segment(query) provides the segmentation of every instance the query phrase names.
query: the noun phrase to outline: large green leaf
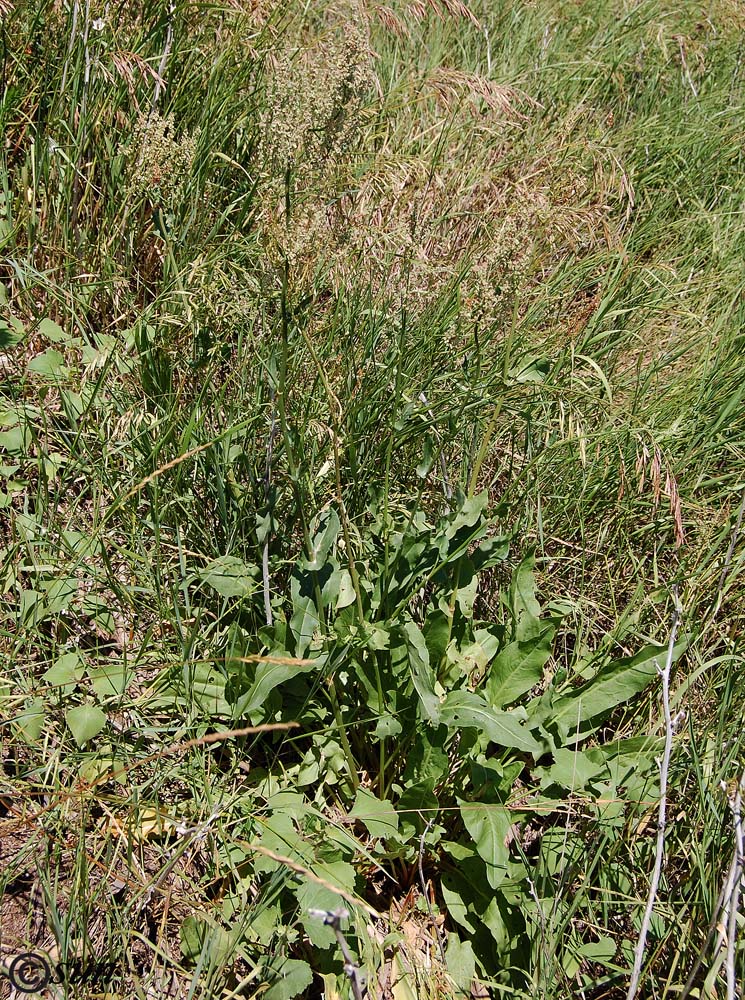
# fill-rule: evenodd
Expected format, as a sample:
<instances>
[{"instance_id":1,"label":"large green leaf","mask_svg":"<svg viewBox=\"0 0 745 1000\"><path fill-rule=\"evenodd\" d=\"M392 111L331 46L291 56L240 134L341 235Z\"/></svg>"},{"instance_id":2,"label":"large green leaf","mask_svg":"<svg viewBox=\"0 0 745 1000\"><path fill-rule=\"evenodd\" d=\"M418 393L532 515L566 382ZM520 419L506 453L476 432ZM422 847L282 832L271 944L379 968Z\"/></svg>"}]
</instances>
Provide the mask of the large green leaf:
<instances>
[{"instance_id":1,"label":"large green leaf","mask_svg":"<svg viewBox=\"0 0 745 1000\"><path fill-rule=\"evenodd\" d=\"M471 558L477 571L480 572L497 564L505 561L509 553L510 538L506 536L496 536L483 539L471 553Z\"/></svg>"},{"instance_id":2,"label":"large green leaf","mask_svg":"<svg viewBox=\"0 0 745 1000\"><path fill-rule=\"evenodd\" d=\"M448 731L445 726L441 726L437 729L427 729L423 727L419 727L416 735L416 739L407 756L402 783L407 788L412 785L429 782L432 788L438 783L448 771L450 764L445 747L448 737Z\"/></svg>"},{"instance_id":3,"label":"large green leaf","mask_svg":"<svg viewBox=\"0 0 745 1000\"><path fill-rule=\"evenodd\" d=\"M71 338L56 322L49 318L44 318L40 321L37 332L53 343L63 343L68 342Z\"/></svg>"},{"instance_id":4,"label":"large green leaf","mask_svg":"<svg viewBox=\"0 0 745 1000\"><path fill-rule=\"evenodd\" d=\"M434 463L435 457L435 450L432 435L426 432L422 434L422 446L423 450L422 459L416 467L416 474L422 479L426 479Z\"/></svg>"},{"instance_id":5,"label":"large green leaf","mask_svg":"<svg viewBox=\"0 0 745 1000\"><path fill-rule=\"evenodd\" d=\"M193 704L207 715L231 717L231 708L225 697L225 676L210 663L197 662L184 667L183 675L189 694L193 700Z\"/></svg>"},{"instance_id":6,"label":"large green leaf","mask_svg":"<svg viewBox=\"0 0 745 1000\"><path fill-rule=\"evenodd\" d=\"M306 837L299 833L295 823L290 816L280 811L275 811L267 818L257 820L262 830L257 842L265 848L306 866L316 864L313 849ZM278 871L284 864L266 855L257 853L254 858L254 870L259 874Z\"/></svg>"},{"instance_id":7,"label":"large green leaf","mask_svg":"<svg viewBox=\"0 0 745 1000\"><path fill-rule=\"evenodd\" d=\"M351 575L346 568L336 571L335 576L339 579L334 592L335 599L334 610L338 612L354 604L356 596Z\"/></svg>"},{"instance_id":8,"label":"large green leaf","mask_svg":"<svg viewBox=\"0 0 745 1000\"><path fill-rule=\"evenodd\" d=\"M196 964L204 954L207 966L218 966L224 963L229 957L232 945L230 934L226 930L211 922L206 915L194 913L188 915L181 924L180 931L181 952L184 959L190 964Z\"/></svg>"},{"instance_id":9,"label":"large green leaf","mask_svg":"<svg viewBox=\"0 0 745 1000\"><path fill-rule=\"evenodd\" d=\"M431 663L439 664L444 654L451 635L451 624L448 614L437 608L430 611L424 623L422 631L429 654Z\"/></svg>"},{"instance_id":10,"label":"large green leaf","mask_svg":"<svg viewBox=\"0 0 745 1000\"><path fill-rule=\"evenodd\" d=\"M381 800L369 791L360 788L357 792L354 804L350 813L350 817L359 819L372 837L383 839L397 834L399 822L398 816L390 800Z\"/></svg>"},{"instance_id":11,"label":"large green leaf","mask_svg":"<svg viewBox=\"0 0 745 1000\"><path fill-rule=\"evenodd\" d=\"M258 571L256 566L245 564L239 557L225 555L212 560L206 567L199 571L198 575L202 582L224 597L246 597L253 593L258 587L257 577Z\"/></svg>"},{"instance_id":12,"label":"large green leaf","mask_svg":"<svg viewBox=\"0 0 745 1000\"><path fill-rule=\"evenodd\" d=\"M89 667L87 672L96 695L101 699L121 696L125 691L132 678L132 673L127 669L126 661L105 661L98 665Z\"/></svg>"},{"instance_id":13,"label":"large green leaf","mask_svg":"<svg viewBox=\"0 0 745 1000\"><path fill-rule=\"evenodd\" d=\"M85 665L77 652L72 651L61 655L43 675L44 680L55 690L54 694L69 695L85 673Z\"/></svg>"},{"instance_id":14,"label":"large green leaf","mask_svg":"<svg viewBox=\"0 0 745 1000\"><path fill-rule=\"evenodd\" d=\"M25 329L21 321L11 315L10 317L0 317L0 350L6 350L14 346L22 339L25 333Z\"/></svg>"},{"instance_id":15,"label":"large green leaf","mask_svg":"<svg viewBox=\"0 0 745 1000\"><path fill-rule=\"evenodd\" d=\"M0 431L0 451L7 451L11 453L20 453L26 451L30 445L31 437L31 433L27 425L16 425L11 427L6 431Z\"/></svg>"},{"instance_id":16,"label":"large green leaf","mask_svg":"<svg viewBox=\"0 0 745 1000\"><path fill-rule=\"evenodd\" d=\"M340 523L338 515L335 510L330 508L324 522L311 541L311 550L309 558L303 561L305 569L316 572L320 570L323 566L340 530Z\"/></svg>"},{"instance_id":17,"label":"large green leaf","mask_svg":"<svg viewBox=\"0 0 745 1000\"><path fill-rule=\"evenodd\" d=\"M479 855L486 864L487 878L490 886L495 889L503 882L507 874L507 867L509 859L509 840L514 820L510 812L504 805L487 803L474 803L457 799L463 822L474 842Z\"/></svg>"},{"instance_id":18,"label":"large green leaf","mask_svg":"<svg viewBox=\"0 0 745 1000\"><path fill-rule=\"evenodd\" d=\"M586 753L561 748L554 751L554 763L551 767L539 768L534 772L534 777L540 777L541 788L548 788L552 783L570 791L582 791L600 774L606 772L605 762L594 760Z\"/></svg>"},{"instance_id":19,"label":"large green leaf","mask_svg":"<svg viewBox=\"0 0 745 1000\"><path fill-rule=\"evenodd\" d=\"M493 662L486 685L486 692L489 703L495 708L502 708L516 701L533 687L541 680L543 667L551 654L554 629L550 624L541 633L523 641L514 641L504 648Z\"/></svg>"},{"instance_id":20,"label":"large green leaf","mask_svg":"<svg viewBox=\"0 0 745 1000\"><path fill-rule=\"evenodd\" d=\"M466 846L465 842L444 844L444 848L456 863L445 867L442 872L441 885L443 896L450 916L471 933L475 933L483 923L482 915L495 895L484 875L484 861L474 853L471 842Z\"/></svg>"},{"instance_id":21,"label":"large green leaf","mask_svg":"<svg viewBox=\"0 0 745 1000\"><path fill-rule=\"evenodd\" d=\"M517 942L524 937L525 929L523 911L525 904L524 890L520 891L516 898L510 899L504 885L499 893L493 894L488 904L479 915L479 922L490 931L491 936L498 955L509 955L514 949Z\"/></svg>"},{"instance_id":22,"label":"large green leaf","mask_svg":"<svg viewBox=\"0 0 745 1000\"><path fill-rule=\"evenodd\" d=\"M491 741L503 747L515 749L534 754L542 753L543 747L521 723L516 712L502 712L493 710L479 694L465 691L455 691L448 694L440 709L440 718L450 729L475 728L486 734Z\"/></svg>"},{"instance_id":23,"label":"large green leaf","mask_svg":"<svg viewBox=\"0 0 745 1000\"><path fill-rule=\"evenodd\" d=\"M315 600L313 581L310 573L301 573L297 570L291 578L290 587L293 612L290 622L290 629L296 641L295 653L297 657L303 657L307 651L314 635L321 626Z\"/></svg>"},{"instance_id":24,"label":"large green leaf","mask_svg":"<svg viewBox=\"0 0 745 1000\"><path fill-rule=\"evenodd\" d=\"M514 572L508 594L508 600L513 619L514 639L518 641L525 641L539 634L546 627L539 619L541 608L535 596L536 586L534 572L535 558L532 552L527 554Z\"/></svg>"},{"instance_id":25,"label":"large green leaf","mask_svg":"<svg viewBox=\"0 0 745 1000\"><path fill-rule=\"evenodd\" d=\"M35 356L27 365L28 371L53 379L59 378L64 375L64 357L60 352L53 348L48 348L43 352Z\"/></svg>"},{"instance_id":26,"label":"large green leaf","mask_svg":"<svg viewBox=\"0 0 745 1000\"><path fill-rule=\"evenodd\" d=\"M81 705L69 710L65 715L65 720L78 746L82 746L96 736L105 726L107 719L105 714L99 707L92 705Z\"/></svg>"},{"instance_id":27,"label":"large green leaf","mask_svg":"<svg viewBox=\"0 0 745 1000\"><path fill-rule=\"evenodd\" d=\"M500 637L488 629L476 629L473 634L473 642L463 641L458 649L452 642L448 651L448 656L451 661L459 664L467 676L477 675L482 677L486 668L495 655L500 646Z\"/></svg>"},{"instance_id":28,"label":"large green leaf","mask_svg":"<svg viewBox=\"0 0 745 1000\"><path fill-rule=\"evenodd\" d=\"M475 496L464 498L459 510L451 515L444 533L447 538L453 539L463 527L472 528L478 524L488 503L488 492L484 491Z\"/></svg>"},{"instance_id":29,"label":"large green leaf","mask_svg":"<svg viewBox=\"0 0 745 1000\"><path fill-rule=\"evenodd\" d=\"M444 874L440 887L447 911L449 917L465 928L472 934L476 933L477 927L469 911L469 902L467 896L463 891L456 878Z\"/></svg>"},{"instance_id":30,"label":"large green leaf","mask_svg":"<svg viewBox=\"0 0 745 1000\"><path fill-rule=\"evenodd\" d=\"M309 910L320 910L333 911L344 905L343 897L339 893L321 885L305 876L300 876L300 886L294 892L301 911L301 920L312 944L319 948L327 948L337 943L336 936L332 928L324 924L322 919L310 914ZM317 862L313 865L313 873L331 885L335 885L349 893L354 892L355 870L351 864L337 858L333 860Z\"/></svg>"},{"instance_id":31,"label":"large green leaf","mask_svg":"<svg viewBox=\"0 0 745 1000\"><path fill-rule=\"evenodd\" d=\"M272 975L270 979L271 984L267 990L261 994L264 1000L290 1000L304 992L313 980L313 974L307 962L300 960L288 958L278 959L271 960Z\"/></svg>"},{"instance_id":32,"label":"large green leaf","mask_svg":"<svg viewBox=\"0 0 745 1000\"><path fill-rule=\"evenodd\" d=\"M33 744L40 738L46 721L45 702L40 698L34 698L13 720L15 727L26 743Z\"/></svg>"},{"instance_id":33,"label":"large green leaf","mask_svg":"<svg viewBox=\"0 0 745 1000\"><path fill-rule=\"evenodd\" d=\"M663 667L667 654L667 647L649 644L633 656L615 660L600 669L592 680L580 688L554 702L554 720L568 727L593 719L606 713L620 704L629 700L649 685L659 675L658 666ZM684 639L674 647L673 661L677 660L686 647L687 643Z\"/></svg>"},{"instance_id":34,"label":"large green leaf","mask_svg":"<svg viewBox=\"0 0 745 1000\"><path fill-rule=\"evenodd\" d=\"M412 620L401 625L400 632L405 643L407 651L411 677L421 705L424 718L432 724L438 725L440 717L440 703L434 688L434 674L430 667L429 652L422 632Z\"/></svg>"},{"instance_id":35,"label":"large green leaf","mask_svg":"<svg viewBox=\"0 0 745 1000\"><path fill-rule=\"evenodd\" d=\"M448 936L448 942L446 956L448 973L456 985L465 996L469 995L475 974L476 961L471 942L461 942L457 935L451 932Z\"/></svg>"},{"instance_id":36,"label":"large green leaf","mask_svg":"<svg viewBox=\"0 0 745 1000\"><path fill-rule=\"evenodd\" d=\"M58 614L66 610L77 594L79 584L75 577L62 577L40 582L39 588L46 596L45 602L47 615Z\"/></svg>"},{"instance_id":37,"label":"large green leaf","mask_svg":"<svg viewBox=\"0 0 745 1000\"><path fill-rule=\"evenodd\" d=\"M479 579L473 563L468 556L462 555L458 562L458 584L456 596L457 605L464 617L470 620L473 616L473 610L478 590Z\"/></svg>"},{"instance_id":38,"label":"large green leaf","mask_svg":"<svg viewBox=\"0 0 745 1000\"><path fill-rule=\"evenodd\" d=\"M399 835L396 839L405 842L416 834L421 834L429 820L436 815L439 808L439 802L434 793L434 780L428 779L406 786L399 799L398 808L401 824L401 830Z\"/></svg>"},{"instance_id":39,"label":"large green leaf","mask_svg":"<svg viewBox=\"0 0 745 1000\"><path fill-rule=\"evenodd\" d=\"M305 664L274 662L270 663L259 663L256 672L253 683L248 691L237 699L233 708L233 718L237 719L250 716L264 705L271 691L288 679L316 668L316 664ZM319 657L318 663L319 667L325 661Z\"/></svg>"}]
</instances>

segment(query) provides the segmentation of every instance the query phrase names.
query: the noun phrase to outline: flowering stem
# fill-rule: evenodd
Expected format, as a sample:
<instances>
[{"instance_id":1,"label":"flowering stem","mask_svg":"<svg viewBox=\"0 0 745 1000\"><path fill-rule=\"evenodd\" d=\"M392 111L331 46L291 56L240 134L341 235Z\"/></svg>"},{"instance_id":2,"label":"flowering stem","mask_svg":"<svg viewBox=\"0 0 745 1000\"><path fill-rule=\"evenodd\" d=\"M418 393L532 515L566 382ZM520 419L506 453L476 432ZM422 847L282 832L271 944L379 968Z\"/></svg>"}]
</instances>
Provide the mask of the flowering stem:
<instances>
[{"instance_id":1,"label":"flowering stem","mask_svg":"<svg viewBox=\"0 0 745 1000\"><path fill-rule=\"evenodd\" d=\"M493 437L502 408L509 370L513 343L516 329L518 313L518 296L515 292L513 303L513 310L510 328L505 346L502 370L502 393L496 402L493 413L482 439L469 482L468 493L469 499L475 494L481 469Z\"/></svg>"},{"instance_id":2,"label":"flowering stem","mask_svg":"<svg viewBox=\"0 0 745 1000\"><path fill-rule=\"evenodd\" d=\"M282 273L281 322L282 350L281 349L277 404L289 473L297 509L301 522L306 553L309 560L313 559L312 545L298 478L298 470L294 455L287 416L287 378L289 358L289 262L285 256ZM354 757L347 736L336 690L334 676L329 676L327 683L332 709L339 732L341 744L347 761L353 788L356 792L359 784ZM285 195L286 223L289 227L291 203L291 169L289 166L285 175ZM314 594L319 627L323 618L323 602L317 575L314 571ZM349 560L352 566L352 555L347 542ZM355 573L352 578L360 585ZM357 588L358 602L362 602Z\"/></svg>"}]
</instances>

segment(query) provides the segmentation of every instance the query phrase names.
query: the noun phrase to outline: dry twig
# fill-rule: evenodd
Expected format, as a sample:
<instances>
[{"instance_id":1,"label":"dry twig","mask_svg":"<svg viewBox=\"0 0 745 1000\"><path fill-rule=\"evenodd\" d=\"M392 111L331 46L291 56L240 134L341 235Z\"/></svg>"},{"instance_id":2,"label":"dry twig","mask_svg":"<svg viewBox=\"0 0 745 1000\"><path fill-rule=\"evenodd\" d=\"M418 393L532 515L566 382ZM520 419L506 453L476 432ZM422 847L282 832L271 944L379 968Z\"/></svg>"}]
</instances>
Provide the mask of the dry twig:
<instances>
[{"instance_id":1,"label":"dry twig","mask_svg":"<svg viewBox=\"0 0 745 1000\"><path fill-rule=\"evenodd\" d=\"M428 833L435 821L436 816L433 816L428 822L421 836L420 841L418 861L418 870L421 888L426 904L431 925L434 929L437 940L440 957L444 967L446 964L446 958L440 928L433 914L423 870L423 861L425 846L425 840Z\"/></svg>"},{"instance_id":2,"label":"dry twig","mask_svg":"<svg viewBox=\"0 0 745 1000\"><path fill-rule=\"evenodd\" d=\"M165 82L169 58L173 42L174 32L174 22L176 9L175 0L171 0L169 4L165 43L158 69L158 78L156 81L151 107L153 111L157 108L161 92L165 89Z\"/></svg>"},{"instance_id":3,"label":"dry twig","mask_svg":"<svg viewBox=\"0 0 745 1000\"><path fill-rule=\"evenodd\" d=\"M722 945L726 939L727 947L726 962L728 997L736 995L736 980L734 966L734 948L736 940L736 922L743 876L743 837L741 817L741 804L742 792L745 787L745 775L744 773L734 791L729 791L726 783L722 782L722 788L728 795L729 806L732 811L735 830L735 847L728 871L714 908L707 932L707 936L680 996L680 1000L686 1000L693 988L700 969L714 938L715 933L719 930L719 938L715 953L716 957L708 976L714 976L722 963Z\"/></svg>"},{"instance_id":4,"label":"dry twig","mask_svg":"<svg viewBox=\"0 0 745 1000\"><path fill-rule=\"evenodd\" d=\"M732 877L731 889L724 905L723 931L726 939L726 960L727 1000L734 1000L738 996L735 966L735 948L737 936L737 921L742 883L744 854L744 848L742 822L742 792L745 785L745 775L743 775L728 799L733 818L735 846L733 859L731 867Z\"/></svg>"},{"instance_id":5,"label":"dry twig","mask_svg":"<svg viewBox=\"0 0 745 1000\"><path fill-rule=\"evenodd\" d=\"M674 724L670 709L670 675L673 659L675 642L680 622L680 611L677 592L673 593L675 605L665 664L662 669L656 664L662 679L662 695L665 726L665 747L660 765L660 795L655 862L646 905L635 952L634 964L627 994L627 1000L634 1000L638 991L648 932L655 903L664 859L667 803L667 786L674 731Z\"/></svg>"}]
</instances>

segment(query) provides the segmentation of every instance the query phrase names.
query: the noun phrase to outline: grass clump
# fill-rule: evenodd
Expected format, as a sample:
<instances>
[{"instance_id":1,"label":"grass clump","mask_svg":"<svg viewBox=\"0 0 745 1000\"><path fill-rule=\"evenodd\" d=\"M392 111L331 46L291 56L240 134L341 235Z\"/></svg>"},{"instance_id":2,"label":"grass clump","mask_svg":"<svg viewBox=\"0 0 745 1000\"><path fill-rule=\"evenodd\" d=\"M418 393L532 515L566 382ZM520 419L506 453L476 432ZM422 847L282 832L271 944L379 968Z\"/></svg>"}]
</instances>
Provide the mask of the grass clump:
<instances>
[{"instance_id":1,"label":"grass clump","mask_svg":"<svg viewBox=\"0 0 745 1000\"><path fill-rule=\"evenodd\" d=\"M62 996L354 996L334 925L311 912L348 910L342 930L371 996L625 996L654 860L663 718L659 682L676 586L684 614L672 672L673 739L665 865L646 947L642 995L722 995L729 975L722 942L706 943L734 846L732 806L741 772L743 407L742 402L742 76L737 10L729 3L497 4L433 3L169 4L108 6L0 3L3 79L0 172L0 508L0 696L3 742L0 943L5 971L22 951L44 955ZM735 947L728 982L743 969Z\"/></svg>"}]
</instances>

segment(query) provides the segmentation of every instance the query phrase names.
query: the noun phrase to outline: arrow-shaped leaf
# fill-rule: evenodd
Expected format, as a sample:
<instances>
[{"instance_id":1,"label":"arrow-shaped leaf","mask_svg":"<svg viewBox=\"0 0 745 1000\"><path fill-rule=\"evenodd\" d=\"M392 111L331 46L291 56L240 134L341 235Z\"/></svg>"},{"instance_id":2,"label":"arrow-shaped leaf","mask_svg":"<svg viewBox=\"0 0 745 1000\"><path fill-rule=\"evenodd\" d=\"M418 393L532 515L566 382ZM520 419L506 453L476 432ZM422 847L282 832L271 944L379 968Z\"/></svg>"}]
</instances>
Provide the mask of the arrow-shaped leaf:
<instances>
[{"instance_id":1,"label":"arrow-shaped leaf","mask_svg":"<svg viewBox=\"0 0 745 1000\"><path fill-rule=\"evenodd\" d=\"M458 799L464 825L473 839L479 855L487 865L487 878L491 887L495 890L505 878L509 859L509 849L507 845L513 821L509 811L503 805L483 803L471 803Z\"/></svg>"}]
</instances>

